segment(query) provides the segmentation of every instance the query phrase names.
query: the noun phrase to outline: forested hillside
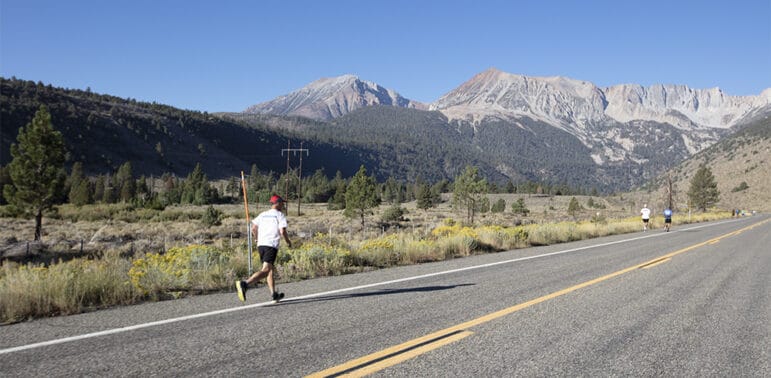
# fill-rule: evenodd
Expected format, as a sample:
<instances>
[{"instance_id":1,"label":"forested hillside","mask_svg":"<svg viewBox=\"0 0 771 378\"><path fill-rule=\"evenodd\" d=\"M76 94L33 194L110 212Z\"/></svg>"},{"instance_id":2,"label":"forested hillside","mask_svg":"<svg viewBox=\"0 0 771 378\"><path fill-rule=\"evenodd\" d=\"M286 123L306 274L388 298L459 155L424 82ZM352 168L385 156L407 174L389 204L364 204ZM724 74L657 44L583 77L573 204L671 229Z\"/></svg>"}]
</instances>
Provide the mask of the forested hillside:
<instances>
[{"instance_id":1,"label":"forested hillside","mask_svg":"<svg viewBox=\"0 0 771 378\"><path fill-rule=\"evenodd\" d=\"M568 133L544 123L525 118L516 123L501 121L486 121L478 125L456 121L449 121L442 113L382 106L373 106L360 109L327 123L296 118L291 120L264 115L230 115L246 122L267 123L276 129L289 130L308 139L351 146L378 152L372 158L377 160L381 175L407 178L419 176L429 180L452 179L467 165L478 166L481 174L492 182L503 183L510 180L516 183L530 181L548 183L587 190L596 189L607 191L642 183L642 176L638 167L612 165L598 166L591 159L589 150L577 139Z\"/></svg>"},{"instance_id":2,"label":"forested hillside","mask_svg":"<svg viewBox=\"0 0 771 378\"><path fill-rule=\"evenodd\" d=\"M286 157L281 155L281 149L287 147L287 138L293 138L294 148L299 145L300 140L289 134L269 130L267 126L258 123L248 126L201 112L182 110L154 103L148 103L80 90L63 89L29 81L0 78L0 165L6 165L11 160L10 145L15 142L19 128L27 124L42 104L51 112L53 126L63 134L69 156L68 166L82 161L84 173L91 175L114 173L122 163L130 161L137 175L158 175L170 173L180 176L187 176L199 162L210 179L238 176L242 170L248 172L253 163L262 171L284 172L286 168ZM367 157L371 153L341 146L306 141L304 147L313 150L313 158L304 160L304 170L311 172L323 167L331 176L339 169L346 177L355 173L360 164L368 164Z\"/></svg>"},{"instance_id":3,"label":"forested hillside","mask_svg":"<svg viewBox=\"0 0 771 378\"><path fill-rule=\"evenodd\" d=\"M264 124L273 129L291 133L319 143L339 144L374 152L370 157L377 167L372 171L380 178L392 177L410 180L417 178L435 182L445 179L451 181L467 164L479 167L481 174L492 182L504 183L509 179L487 161L488 156L470 145L475 133L471 127L450 124L441 113L384 106L372 106L357 110L327 123L298 117L283 117L267 115L236 113L222 114L223 117L255 125ZM513 176L513 181L525 181Z\"/></svg>"}]
</instances>

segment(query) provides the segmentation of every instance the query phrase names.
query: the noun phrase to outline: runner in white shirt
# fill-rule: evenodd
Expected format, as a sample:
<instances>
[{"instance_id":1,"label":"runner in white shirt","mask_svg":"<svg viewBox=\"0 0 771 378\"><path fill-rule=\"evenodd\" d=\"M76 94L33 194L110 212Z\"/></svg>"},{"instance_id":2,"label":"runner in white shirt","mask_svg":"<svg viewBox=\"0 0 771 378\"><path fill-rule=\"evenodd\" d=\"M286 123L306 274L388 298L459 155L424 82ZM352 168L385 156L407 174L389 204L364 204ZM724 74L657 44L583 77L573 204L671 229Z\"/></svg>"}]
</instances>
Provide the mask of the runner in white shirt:
<instances>
[{"instance_id":1,"label":"runner in white shirt","mask_svg":"<svg viewBox=\"0 0 771 378\"><path fill-rule=\"evenodd\" d=\"M277 255L281 237L285 239L290 249L292 245L286 230L287 226L287 222L286 218L282 212L284 201L279 195L273 195L270 200L272 205L270 209L261 213L251 221L251 231L253 236L257 234L257 244L260 257L263 264L261 270L256 272L245 281L235 281L239 299L243 302L246 298L246 293L248 289L248 285L261 279L267 277L266 281L270 290L272 300L277 302L284 297L284 294L277 291L275 287L274 275L275 269L274 265Z\"/></svg>"},{"instance_id":2,"label":"runner in white shirt","mask_svg":"<svg viewBox=\"0 0 771 378\"><path fill-rule=\"evenodd\" d=\"M650 217L651 210L647 207L647 204L644 204L643 207L640 212L642 216L642 220L644 227L644 231L647 231Z\"/></svg>"}]
</instances>

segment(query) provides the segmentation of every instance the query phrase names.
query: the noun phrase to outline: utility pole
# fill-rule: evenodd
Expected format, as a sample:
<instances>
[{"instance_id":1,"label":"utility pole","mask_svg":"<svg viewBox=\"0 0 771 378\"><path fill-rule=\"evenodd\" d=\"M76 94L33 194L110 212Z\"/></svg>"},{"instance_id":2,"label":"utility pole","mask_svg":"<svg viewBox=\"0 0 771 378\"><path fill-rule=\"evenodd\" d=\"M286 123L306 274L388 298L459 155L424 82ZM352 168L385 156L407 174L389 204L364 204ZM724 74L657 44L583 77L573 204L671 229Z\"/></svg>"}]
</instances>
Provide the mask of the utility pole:
<instances>
[{"instance_id":1,"label":"utility pole","mask_svg":"<svg viewBox=\"0 0 771 378\"><path fill-rule=\"evenodd\" d=\"M300 164L298 176L299 181L298 186L298 216L300 216L300 207L302 195L301 189L302 161L303 151L307 156L310 150L302 148L303 144L301 141L300 148L292 148L290 143L288 140L288 146L286 149L282 149L281 154L287 151L287 171L286 176L285 197L288 201L288 189L290 166L289 153L300 153ZM287 209L288 212L288 206Z\"/></svg>"}]
</instances>

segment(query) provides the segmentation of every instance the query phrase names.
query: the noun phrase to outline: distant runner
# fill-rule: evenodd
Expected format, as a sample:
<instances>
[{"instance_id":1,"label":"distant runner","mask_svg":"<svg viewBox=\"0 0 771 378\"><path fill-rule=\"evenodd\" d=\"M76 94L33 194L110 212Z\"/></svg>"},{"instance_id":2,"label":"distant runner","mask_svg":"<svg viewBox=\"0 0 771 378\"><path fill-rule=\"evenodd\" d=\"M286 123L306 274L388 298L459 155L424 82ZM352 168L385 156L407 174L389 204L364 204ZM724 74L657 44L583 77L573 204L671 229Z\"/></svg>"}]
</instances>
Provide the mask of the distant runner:
<instances>
[{"instance_id":1,"label":"distant runner","mask_svg":"<svg viewBox=\"0 0 771 378\"><path fill-rule=\"evenodd\" d=\"M664 211L665 223L666 232L669 232L670 230L670 226L672 222L672 211L670 208L666 208Z\"/></svg>"},{"instance_id":2,"label":"distant runner","mask_svg":"<svg viewBox=\"0 0 771 378\"><path fill-rule=\"evenodd\" d=\"M648 227L648 222L649 224L651 210L647 207L647 204L644 204L643 207L640 212L642 216L642 220L644 228L644 231L647 231Z\"/></svg>"},{"instance_id":3,"label":"distant runner","mask_svg":"<svg viewBox=\"0 0 771 378\"><path fill-rule=\"evenodd\" d=\"M284 297L284 293L278 292L275 287L274 275L275 271L275 262L281 237L286 240L288 247L292 246L286 230L287 226L287 222L286 218L282 212L284 203L284 199L277 195L273 195L269 201L272 205L270 209L261 213L252 220L251 231L253 236L257 238L258 251L263 264L262 269L256 272L245 281L236 281L235 285L238 293L238 297L242 302L246 300L246 293L248 289L248 285L261 279L267 277L266 281L270 290L272 301L277 302Z\"/></svg>"}]
</instances>

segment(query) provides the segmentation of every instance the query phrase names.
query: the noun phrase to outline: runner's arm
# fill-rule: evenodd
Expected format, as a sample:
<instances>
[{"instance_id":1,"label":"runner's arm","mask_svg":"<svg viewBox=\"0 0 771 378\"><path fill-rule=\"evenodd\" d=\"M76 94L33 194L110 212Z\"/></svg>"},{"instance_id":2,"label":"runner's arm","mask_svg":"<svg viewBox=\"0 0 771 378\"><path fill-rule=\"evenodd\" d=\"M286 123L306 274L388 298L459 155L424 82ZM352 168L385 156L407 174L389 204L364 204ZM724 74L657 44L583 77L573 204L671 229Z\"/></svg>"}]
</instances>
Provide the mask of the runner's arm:
<instances>
[{"instance_id":1,"label":"runner's arm","mask_svg":"<svg viewBox=\"0 0 771 378\"><path fill-rule=\"evenodd\" d=\"M286 228L279 228L280 234L281 234L287 243L287 246L291 248L292 247L292 243L288 236L288 231L287 233Z\"/></svg>"}]
</instances>

